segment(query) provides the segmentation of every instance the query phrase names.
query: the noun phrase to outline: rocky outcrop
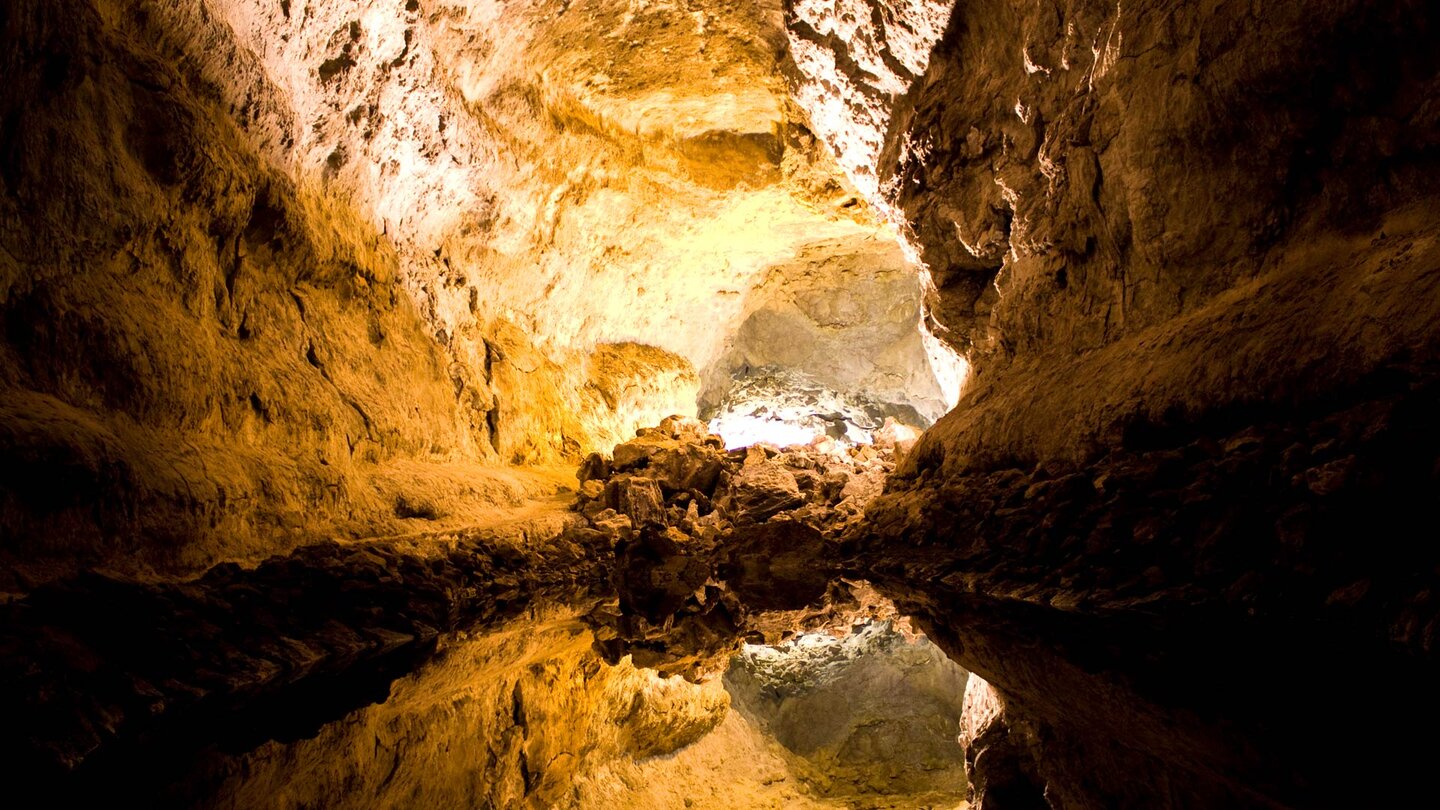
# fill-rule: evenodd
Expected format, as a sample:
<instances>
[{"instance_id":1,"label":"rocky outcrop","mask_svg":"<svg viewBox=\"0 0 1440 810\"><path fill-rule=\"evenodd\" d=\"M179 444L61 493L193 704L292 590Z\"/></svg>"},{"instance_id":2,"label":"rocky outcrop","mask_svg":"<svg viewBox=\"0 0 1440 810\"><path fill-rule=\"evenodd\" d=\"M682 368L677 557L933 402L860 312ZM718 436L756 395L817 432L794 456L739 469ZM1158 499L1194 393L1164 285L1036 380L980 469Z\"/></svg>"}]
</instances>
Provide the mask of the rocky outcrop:
<instances>
[{"instance_id":1,"label":"rocky outcrop","mask_svg":"<svg viewBox=\"0 0 1440 810\"><path fill-rule=\"evenodd\" d=\"M793 261L772 267L746 297L743 313L721 356L708 368L700 402L702 415L713 409L723 413L766 404L760 396L752 403L738 390L752 377L766 373L777 378L763 395L779 404L791 390L813 388L863 400L874 409L883 409L917 427L927 427L954 405L961 373L956 357L945 352L932 352L928 334L921 328L924 287L921 276L896 240L869 237L847 241L835 240L802 246ZM807 381L809 385L774 385L793 375ZM822 402L809 405L824 414Z\"/></svg>"},{"instance_id":2,"label":"rocky outcrop","mask_svg":"<svg viewBox=\"0 0 1440 810\"><path fill-rule=\"evenodd\" d=\"M888 178L881 159L895 109L915 81L926 73L932 50L944 35L953 4L950 0L910 0L869 2L848 0L797 0L786 7L786 35L796 78L796 103L805 110L818 136L831 148L840 164L859 191L887 210L881 190Z\"/></svg>"},{"instance_id":3,"label":"rocky outcrop","mask_svg":"<svg viewBox=\"0 0 1440 810\"><path fill-rule=\"evenodd\" d=\"M1433 190L1436 113L1425 101L1436 80L1436 59L1424 43L1436 19L1424 3L1380 4L1358 0L1260 13L1237 4L1179 10L1160 3L1079 2L959 3L925 71L890 121L885 153L878 161L893 203L903 211L938 285L938 316L951 327L951 340L982 355L1092 349L1203 306L1221 292L1264 271L1267 259L1317 233L1347 231L1346 222L1368 232L1386 212Z\"/></svg>"},{"instance_id":4,"label":"rocky outcrop","mask_svg":"<svg viewBox=\"0 0 1440 810\"><path fill-rule=\"evenodd\" d=\"M299 733L274 718L321 693L364 702L435 651L425 639L506 613L511 590L604 573L619 600L589 615L605 658L701 678L747 640L766 641L900 608L1004 705L967 730L981 805L1039 801L1068 808L1396 804L1420 794L1436 747L1397 728L1434 722L1439 555L1433 550L1440 262L1437 10L1420 0L1299 3L1037 0L678 3L336 0L19 0L0 14L0 588L11 595L3 622L15 756L32 780L72 768L126 770L109 752L190 739L197 723L247 741ZM579 636L557 660L522 645L489 686L456 685L491 661L484 650L395 703L475 748L487 786L425 785L419 759L346 757L292 803L317 803L333 785L357 784L392 803L559 803L585 749L651 758L722 724L718 700L660 687L644 706L592 695L601 671ZM953 389L926 323L976 370L963 400L896 463L884 450L758 447L742 452L680 420L585 459L573 528L532 556L463 540L434 557L420 551L425 531L456 534L557 490L538 466L578 460L707 389L746 393L736 377L810 380L854 415L788 383L760 392L832 427L947 404ZM259 773L252 794L281 792L287 765L322 761L326 745L373 752L378 740L430 741L421 723L370 706L355 725L325 724L323 743L268 741L266 753L215 766ZM574 737L528 731L538 706L582 708ZM1332 715L1336 666L1368 710L1346 716L1338 745ZM435 694L482 696L449 710ZM846 363L849 343L883 355ZM875 298L849 306L841 282ZM354 539L409 534L365 548Z\"/></svg>"},{"instance_id":5,"label":"rocky outcrop","mask_svg":"<svg viewBox=\"0 0 1440 810\"><path fill-rule=\"evenodd\" d=\"M217 808L347 806L394 808L416 807L599 808L616 806L594 797L598 785L608 785L613 769L668 762L729 717L728 697L718 686L699 687L677 679L664 680L623 663L614 667L601 663L590 649L590 635L569 607L536 598L522 615L443 641L432 659L392 683L387 700L360 710L304 739L271 741L243 753L208 750L197 755L186 781L167 794L189 806ZM742 789L751 780L742 775L735 780ZM660 810L663 804L630 804ZM684 779L670 785L684 791Z\"/></svg>"},{"instance_id":6,"label":"rocky outcrop","mask_svg":"<svg viewBox=\"0 0 1440 810\"><path fill-rule=\"evenodd\" d=\"M942 647L1004 698L1007 737L1034 798L1065 808L1316 805L1356 796L1383 803L1417 789L1418 756L1386 717L1433 717L1434 703L1418 685L1436 673L1431 607L1437 559L1418 538L1433 526L1435 436L1418 415L1431 408L1437 359L1436 146L1438 61L1428 41L1440 20L1428 5L1361 0L1260 10L1238 3L978 2L955 4L944 35L906 90L856 93L870 128L832 143L842 155L857 138L885 144L860 171L874 171L877 206L902 222L936 282L930 310L975 369L963 399L906 457L856 536L852 570L863 570ZM1352 662L1361 694L1381 696L1354 732L1375 747L1326 746L1331 728L1313 713L1333 692L1324 659ZM897 24L894 3L871 2L844 20L858 33L823 41L839 65L880 52ZM836 85L811 72L796 97L826 96ZM930 8L903 14L915 31L929 30Z\"/></svg>"},{"instance_id":7,"label":"rocky outcrop","mask_svg":"<svg viewBox=\"0 0 1440 810\"><path fill-rule=\"evenodd\" d=\"M107 563L127 570L201 570L215 560L258 557L327 531L355 530L350 518L383 530L400 495L387 475L399 469L442 480L444 487L516 501L526 492L452 464L481 457L487 402L459 408L441 356L408 299L394 287L398 261L393 247L353 214L272 165L215 100L215 79L174 58L175 40L159 37L152 17L107 4L30 2L13 5L1 16L8 81L0 99L4 146L0 151L0 277L4 288L0 454L3 458L6 589L21 590L79 564ZM255 77L255 64L230 50L236 76ZM216 30L193 32L210 45Z\"/></svg>"},{"instance_id":8,"label":"rocky outcrop","mask_svg":"<svg viewBox=\"0 0 1440 810\"><path fill-rule=\"evenodd\" d=\"M1371 696L1371 710L1349 727L1365 739L1386 740L1395 717L1432 718L1440 709L1421 685L1437 675L1433 548L1414 540L1438 485L1434 468L1440 442L1428 417L1436 397L1434 380L1397 374L1376 378L1356 399L1313 413L1241 411L1192 429L1135 429L1126 445L1083 466L1016 468L899 481L872 505L854 562L933 640L1003 693L1009 727L1028 729L1023 747L1050 802L1068 807L1145 806L1168 793L1170 806L1253 806L1322 804L1334 795L1398 796L1418 788L1419 760L1435 751L1428 742L1379 743L1364 750L1330 745L1327 719L1314 713L1334 692L1327 661L1355 661L1349 686Z\"/></svg>"},{"instance_id":9,"label":"rocky outcrop","mask_svg":"<svg viewBox=\"0 0 1440 810\"><path fill-rule=\"evenodd\" d=\"M858 521L892 464L889 450L866 447L845 449L833 444L782 449L761 445L727 453L722 440L696 421L673 417L614 448L613 457L592 455L579 471L580 491L575 507L586 519L586 526L571 531L572 541L613 553L611 580L619 604L592 615L599 650L612 662L628 654L637 665L698 680L723 670L743 639L773 644L798 631L833 625L848 627L851 616L885 617L889 607L862 583L840 580L835 553L838 536Z\"/></svg>"}]
</instances>

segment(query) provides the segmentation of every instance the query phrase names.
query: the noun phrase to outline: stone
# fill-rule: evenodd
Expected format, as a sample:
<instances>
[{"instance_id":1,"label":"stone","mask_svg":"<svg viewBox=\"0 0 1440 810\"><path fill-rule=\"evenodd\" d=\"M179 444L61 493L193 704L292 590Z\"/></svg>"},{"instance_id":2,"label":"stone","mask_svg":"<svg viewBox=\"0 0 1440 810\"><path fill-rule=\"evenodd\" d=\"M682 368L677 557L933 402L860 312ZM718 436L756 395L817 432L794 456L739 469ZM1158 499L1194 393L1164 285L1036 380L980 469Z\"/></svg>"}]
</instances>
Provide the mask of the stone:
<instances>
[{"instance_id":1,"label":"stone","mask_svg":"<svg viewBox=\"0 0 1440 810\"><path fill-rule=\"evenodd\" d=\"M676 440L689 443L706 443L712 435L706 424L692 417L676 415L671 415L660 421L658 430Z\"/></svg>"},{"instance_id":2,"label":"stone","mask_svg":"<svg viewBox=\"0 0 1440 810\"><path fill-rule=\"evenodd\" d=\"M768 640L835 616L837 577L871 580L951 656L987 676L1005 706L982 804L1001 804L1006 760L1055 807L1405 805L1432 791L1433 728L1440 634L1435 527L1440 300L1439 5L1421 0L1286 3L1035 0L621 3L203 0L50 0L4 5L0 32L0 600L15 794L60 795L23 781L132 761L133 740L209 758L212 747L164 738L178 728L240 746L248 720L276 743L251 759L201 762L237 803L551 807L571 800L586 752L633 751L582 685L605 679L572 626L508 658L494 645L338 725L305 713L333 699L381 700L402 670L438 662L431 645L514 609L542 584L598 590L626 549L632 607L654 588L664 603L615 617L606 652L698 678L748 637ZM687 460L661 475L647 442L718 446L689 423L641 428L701 402L782 430L777 410L826 435L842 473L811 492L745 481L800 459L771 447L724 456L712 486ZM605 492L556 518L553 469L636 435L622 471L589 469ZM919 426L946 410L891 472L891 450L849 446L887 416ZM1335 662L1366 709L1333 717ZM771 562L754 542L783 532L795 553ZM541 734L546 704L585 733ZM492 661L528 661L525 676L490 678ZM475 770L429 769L443 750ZM324 746L365 756L323 767ZM747 806L800 806L773 793Z\"/></svg>"},{"instance_id":3,"label":"stone","mask_svg":"<svg viewBox=\"0 0 1440 810\"><path fill-rule=\"evenodd\" d=\"M871 435L876 445L893 447L897 456L904 456L913 448L920 438L921 431L913 427L898 422L892 417L887 417L881 427Z\"/></svg>"},{"instance_id":4,"label":"stone","mask_svg":"<svg viewBox=\"0 0 1440 810\"><path fill-rule=\"evenodd\" d=\"M632 470L646 465L652 457L663 451L676 449L680 446L666 434L657 431L648 435L639 437L618 445L613 449L613 467L618 470Z\"/></svg>"},{"instance_id":5,"label":"stone","mask_svg":"<svg viewBox=\"0 0 1440 810\"><path fill-rule=\"evenodd\" d=\"M587 455L577 471L577 478L582 485L592 480L608 478L612 469L611 460L599 452Z\"/></svg>"},{"instance_id":6,"label":"stone","mask_svg":"<svg viewBox=\"0 0 1440 810\"><path fill-rule=\"evenodd\" d=\"M807 504L794 476L829 469L844 482L864 473L833 456L761 447L726 453L696 435L653 457L644 471L661 475L678 459L720 464L715 500L697 490L679 491L632 472L614 472L605 485L605 497L656 517L648 522L635 522L614 510L583 509L596 533L613 539L618 573L613 577L621 596L620 611L594 613L598 649L612 662L631 654L636 664L698 680L720 670L744 637L777 640L795 629L877 615L879 599L856 597L854 587L835 585L834 559L842 534L851 528L871 490L857 492L845 502L854 508L843 513L819 503ZM657 509L656 495L663 497L664 510ZM781 506L780 518L767 512ZM881 449L879 459L888 458L889 449Z\"/></svg>"},{"instance_id":7,"label":"stone","mask_svg":"<svg viewBox=\"0 0 1440 810\"><path fill-rule=\"evenodd\" d=\"M689 442L660 450L650 456L648 472L656 477L664 488L671 491L694 491L708 496L713 493L724 466L723 456L713 448L705 445Z\"/></svg>"},{"instance_id":8,"label":"stone","mask_svg":"<svg viewBox=\"0 0 1440 810\"><path fill-rule=\"evenodd\" d=\"M1038 781L1029 752L1017 735L1013 735L1006 721L1003 700L986 681L971 674L965 688L958 741L963 750L969 778L969 803L977 810L1044 810L1052 805L1046 801L1043 782Z\"/></svg>"},{"instance_id":9,"label":"stone","mask_svg":"<svg viewBox=\"0 0 1440 810\"><path fill-rule=\"evenodd\" d=\"M635 524L628 515L618 513L611 509L607 509L591 517L591 525L608 537L612 546L622 540L632 540Z\"/></svg>"},{"instance_id":10,"label":"stone","mask_svg":"<svg viewBox=\"0 0 1440 810\"><path fill-rule=\"evenodd\" d=\"M607 486L607 498L610 494L609 488L614 487L614 502L618 511L628 516L635 526L642 527L651 524L664 525L666 511L665 502L659 486L654 479L635 476L629 476L619 479L612 479L612 483Z\"/></svg>"},{"instance_id":11,"label":"stone","mask_svg":"<svg viewBox=\"0 0 1440 810\"><path fill-rule=\"evenodd\" d=\"M766 461L748 461L731 479L725 494L737 521L760 523L783 511L801 506L805 502L794 475L782 466Z\"/></svg>"}]
</instances>

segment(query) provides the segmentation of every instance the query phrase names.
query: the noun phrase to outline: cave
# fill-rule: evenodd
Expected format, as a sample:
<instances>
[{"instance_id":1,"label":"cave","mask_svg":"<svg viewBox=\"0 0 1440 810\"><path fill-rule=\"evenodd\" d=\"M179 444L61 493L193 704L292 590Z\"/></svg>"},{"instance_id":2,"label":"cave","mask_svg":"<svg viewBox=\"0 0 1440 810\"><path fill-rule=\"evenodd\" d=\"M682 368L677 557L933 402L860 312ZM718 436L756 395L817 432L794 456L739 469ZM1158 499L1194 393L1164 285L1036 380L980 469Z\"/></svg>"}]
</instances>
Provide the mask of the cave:
<instances>
[{"instance_id":1,"label":"cave","mask_svg":"<svg viewBox=\"0 0 1440 810\"><path fill-rule=\"evenodd\" d=\"M1440 269L1440 6L1423 0L1130 0L6 0L0 10L0 752L7 807L140 804L192 808L1213 808L1403 807L1431 802L1440 695Z\"/></svg>"}]
</instances>

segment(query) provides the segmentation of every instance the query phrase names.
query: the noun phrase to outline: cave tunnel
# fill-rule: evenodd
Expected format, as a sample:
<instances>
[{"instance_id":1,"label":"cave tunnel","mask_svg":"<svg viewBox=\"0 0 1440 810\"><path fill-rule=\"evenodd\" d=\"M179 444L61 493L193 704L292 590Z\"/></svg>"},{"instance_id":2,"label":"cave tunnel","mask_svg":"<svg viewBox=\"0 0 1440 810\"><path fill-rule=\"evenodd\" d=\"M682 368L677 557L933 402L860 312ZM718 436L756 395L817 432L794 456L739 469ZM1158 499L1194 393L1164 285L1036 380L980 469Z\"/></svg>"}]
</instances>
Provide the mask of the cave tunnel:
<instances>
[{"instance_id":1,"label":"cave tunnel","mask_svg":"<svg viewBox=\"0 0 1440 810\"><path fill-rule=\"evenodd\" d=\"M1440 6L1426 0L1131 0L9 0L0 6L0 755L5 807L368 808L935 808L960 809L1413 807L1433 804L1440 696Z\"/></svg>"}]
</instances>

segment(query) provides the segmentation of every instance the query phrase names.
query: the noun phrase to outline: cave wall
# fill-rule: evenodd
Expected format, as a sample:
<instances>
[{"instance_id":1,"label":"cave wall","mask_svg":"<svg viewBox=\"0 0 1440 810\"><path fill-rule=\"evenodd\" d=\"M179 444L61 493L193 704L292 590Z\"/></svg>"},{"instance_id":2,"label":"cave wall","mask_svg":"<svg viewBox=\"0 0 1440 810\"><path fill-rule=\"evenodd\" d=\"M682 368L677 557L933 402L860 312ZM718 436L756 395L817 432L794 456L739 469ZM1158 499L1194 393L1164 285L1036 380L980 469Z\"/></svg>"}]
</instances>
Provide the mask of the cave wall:
<instances>
[{"instance_id":1,"label":"cave wall","mask_svg":"<svg viewBox=\"0 0 1440 810\"><path fill-rule=\"evenodd\" d=\"M1420 683L1435 676L1433 520L1435 437L1424 416L1433 400L1440 316L1436 230L1436 12L1426 4L1353 3L958 3L922 74L902 98L872 107L885 145L871 164L878 209L896 217L927 264L935 286L931 312L975 369L959 405L924 436L868 511L868 528L854 536L852 565L873 575L945 650L991 685L1009 719L1009 757L1026 780L1016 800L1068 807L1304 806L1352 796L1404 796L1435 747L1386 741L1399 716L1433 718L1435 707ZM1356 688L1377 700L1354 731L1372 744L1336 747L1316 709L1331 691L1324 661L1342 661L1358 670ZM867 43L895 25L892 4L872 3ZM845 43L825 40L843 65Z\"/></svg>"},{"instance_id":2,"label":"cave wall","mask_svg":"<svg viewBox=\"0 0 1440 810\"><path fill-rule=\"evenodd\" d=\"M752 289L773 269L807 261L806 246L894 240L927 264L925 319L976 369L963 400L910 452L863 525L835 544L949 654L988 682L1027 792L1062 807L1272 805L1405 791L1431 749L1328 745L1322 674L1341 660L1374 710L1352 733L1386 742L1391 718L1440 715L1415 693L1435 676L1435 555L1425 540L1436 489L1435 378L1437 308L1435 10L1421 2L1000 2L646 4L388 0L329 2L30 0L0 7L5 87L0 92L0 521L5 591L22 591L85 564L168 576L265 555L323 535L355 537L473 524L556 488L546 476L499 468L568 461L686 403L729 362Z\"/></svg>"},{"instance_id":3,"label":"cave wall","mask_svg":"<svg viewBox=\"0 0 1440 810\"><path fill-rule=\"evenodd\" d=\"M1432 186L1435 112L1429 100L1437 64L1423 44L1434 21L1423 4L1322 3L1260 8L1243 4L1084 3L968 4L957 11L927 73L892 122L886 158L894 167L895 198L922 242L949 311L976 319L954 323L960 342L991 352L1023 354L1054 347L1082 352L1203 306L1217 293L1263 273L1265 260L1306 228L1356 233L1373 230L1379 215Z\"/></svg>"},{"instance_id":4,"label":"cave wall","mask_svg":"<svg viewBox=\"0 0 1440 810\"><path fill-rule=\"evenodd\" d=\"M1008 400L957 413L943 433L949 445L984 457L987 443L1032 459L1081 456L1114 442L1130 421L1187 420L1237 401L1298 401L1356 381L1380 365L1425 356L1432 318L1429 295L1426 212L1434 190L1436 59L1424 43L1435 22L1428 7L1352 2L1256 9L1244 4L968 4L956 10L924 76L895 108L882 158L887 201L901 210L936 284L934 313L976 367L972 403L995 395ZM1374 273L1380 266L1399 270L1382 282Z\"/></svg>"},{"instance_id":5,"label":"cave wall","mask_svg":"<svg viewBox=\"0 0 1440 810\"><path fill-rule=\"evenodd\" d=\"M907 423L924 427L948 411L958 394L959 365L942 353L932 354L927 333L921 328L924 284L899 242L869 238L828 241L802 246L792 261L770 268L746 296L737 326L726 342L722 356L708 369L700 399L702 412L724 400L735 380L762 368L802 374L830 391L861 394L869 401L907 412Z\"/></svg>"},{"instance_id":6,"label":"cave wall","mask_svg":"<svg viewBox=\"0 0 1440 810\"><path fill-rule=\"evenodd\" d=\"M733 660L723 679L734 709L752 721L808 766L804 779L818 795L848 804L892 801L930 807L957 803L965 794L966 783L962 749L955 743L968 674L924 638L911 637L886 622L850 627L851 635L841 638L806 633L777 647L748 645Z\"/></svg>"},{"instance_id":7,"label":"cave wall","mask_svg":"<svg viewBox=\"0 0 1440 810\"><path fill-rule=\"evenodd\" d=\"M398 263L394 248L348 210L270 164L221 107L212 85L147 26L146 10L77 3L8 5L3 17L7 83L3 104L4 381L5 557L43 579L50 561L120 562L132 568L196 568L220 558L264 552L354 520L386 525L403 484L389 478L430 476L434 485L494 502L532 489L449 467L450 462L483 457L484 413L459 408L444 363L408 298L394 284ZM211 55L232 60L234 73L255 77L256 67L232 49Z\"/></svg>"},{"instance_id":8,"label":"cave wall","mask_svg":"<svg viewBox=\"0 0 1440 810\"><path fill-rule=\"evenodd\" d=\"M786 37L781 6L766 1L708 5L459 1L66 0L57 4L26 1L6 7L2 22L9 81L0 96L3 228L6 495L3 509L16 592L77 565L109 564L131 572L190 572L222 559L252 559L325 534L355 537L458 526L554 489L548 479L493 471L495 465L566 465L672 413L692 413L700 377L717 367L752 287L817 243L895 242L897 233L862 202L791 96L783 71Z\"/></svg>"}]
</instances>

